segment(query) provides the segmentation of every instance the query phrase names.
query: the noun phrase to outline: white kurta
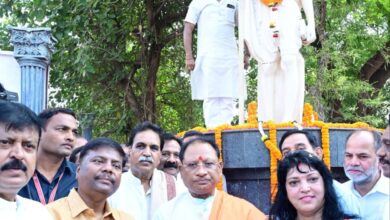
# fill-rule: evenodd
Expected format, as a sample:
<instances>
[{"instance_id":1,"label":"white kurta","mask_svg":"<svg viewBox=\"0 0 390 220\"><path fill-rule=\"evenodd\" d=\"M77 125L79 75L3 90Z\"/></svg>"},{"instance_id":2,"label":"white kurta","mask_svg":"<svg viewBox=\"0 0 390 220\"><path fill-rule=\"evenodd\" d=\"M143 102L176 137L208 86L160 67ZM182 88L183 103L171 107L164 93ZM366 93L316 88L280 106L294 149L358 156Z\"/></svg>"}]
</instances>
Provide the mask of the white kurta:
<instances>
[{"instance_id":1,"label":"white kurta","mask_svg":"<svg viewBox=\"0 0 390 220\"><path fill-rule=\"evenodd\" d=\"M235 14L237 13L238 3L236 0L222 0L219 2L216 0L193 0L189 6L185 21L193 24L197 24L197 51L195 68L191 74L191 78L192 98L198 100L203 100L207 98L223 97L234 98L238 98L238 79L239 65L237 44L234 31L235 21Z\"/></svg>"},{"instance_id":2,"label":"white kurta","mask_svg":"<svg viewBox=\"0 0 390 220\"><path fill-rule=\"evenodd\" d=\"M340 183L335 180L333 180L333 186L335 190L338 197L338 200L345 214L352 214L360 216L360 207L358 199L352 194L351 190L345 187Z\"/></svg>"},{"instance_id":3,"label":"white kurta","mask_svg":"<svg viewBox=\"0 0 390 220\"><path fill-rule=\"evenodd\" d=\"M302 119L304 98L304 61L302 56L299 51L302 45L301 35L302 31L302 25L301 6L297 3L301 1L286 0L279 4L276 11L265 5L258 0L246 0L240 2L240 13L245 13L244 20L239 22L244 26L242 35L246 42L252 56L259 62L258 71L258 121L265 121L272 120L276 122L296 121L301 123ZM273 37L274 30L279 30L277 39ZM274 21L276 28L270 28L270 21Z\"/></svg>"},{"instance_id":4,"label":"white kurta","mask_svg":"<svg viewBox=\"0 0 390 220\"><path fill-rule=\"evenodd\" d=\"M143 186L138 178L133 175L131 171L122 174L121 183L119 188L113 195L108 198L108 201L111 207L116 208L129 214L133 216L137 220L150 220L154 214L157 209L164 203L168 202L167 189L167 184L166 180L165 175L162 171L155 169L151 182L151 187L149 191L145 193Z\"/></svg>"},{"instance_id":5,"label":"white kurta","mask_svg":"<svg viewBox=\"0 0 390 220\"><path fill-rule=\"evenodd\" d=\"M0 219L9 220L23 220L28 219L51 220L53 219L49 212L41 203L18 196L16 196L16 202L10 202L1 198L0 199Z\"/></svg>"},{"instance_id":6,"label":"white kurta","mask_svg":"<svg viewBox=\"0 0 390 220\"><path fill-rule=\"evenodd\" d=\"M366 195L362 196L355 189L352 181L350 180L342 185L346 187L351 190L354 196L358 199L360 207L360 217L365 220L382 220L384 211L386 211L385 206L390 200L390 179L382 175L376 184Z\"/></svg>"},{"instance_id":7,"label":"white kurta","mask_svg":"<svg viewBox=\"0 0 390 220\"><path fill-rule=\"evenodd\" d=\"M180 195L182 193L188 192L188 190L183 181L181 176L180 171L177 175L176 180L176 189L177 195Z\"/></svg>"},{"instance_id":8,"label":"white kurta","mask_svg":"<svg viewBox=\"0 0 390 220\"><path fill-rule=\"evenodd\" d=\"M192 197L189 192L183 193L179 195L174 199L160 207L153 219L154 220L184 220L182 219L189 220L208 220L211 212L212 207L217 191L215 191L214 195L205 199L200 199Z\"/></svg>"}]
</instances>

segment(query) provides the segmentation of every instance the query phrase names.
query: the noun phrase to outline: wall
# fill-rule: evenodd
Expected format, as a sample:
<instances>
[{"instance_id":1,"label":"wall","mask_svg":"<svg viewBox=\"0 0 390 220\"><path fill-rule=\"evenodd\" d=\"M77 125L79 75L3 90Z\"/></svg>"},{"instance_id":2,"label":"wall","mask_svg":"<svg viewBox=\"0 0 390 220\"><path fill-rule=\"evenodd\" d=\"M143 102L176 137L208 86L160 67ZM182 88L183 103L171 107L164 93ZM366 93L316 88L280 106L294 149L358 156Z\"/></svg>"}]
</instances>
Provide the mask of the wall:
<instances>
[{"instance_id":1,"label":"wall","mask_svg":"<svg viewBox=\"0 0 390 220\"><path fill-rule=\"evenodd\" d=\"M6 90L13 92L17 92L20 100L21 88L21 72L20 67L16 60L13 56L13 52L9 51L1 51L0 49L0 83L2 83Z\"/></svg>"}]
</instances>

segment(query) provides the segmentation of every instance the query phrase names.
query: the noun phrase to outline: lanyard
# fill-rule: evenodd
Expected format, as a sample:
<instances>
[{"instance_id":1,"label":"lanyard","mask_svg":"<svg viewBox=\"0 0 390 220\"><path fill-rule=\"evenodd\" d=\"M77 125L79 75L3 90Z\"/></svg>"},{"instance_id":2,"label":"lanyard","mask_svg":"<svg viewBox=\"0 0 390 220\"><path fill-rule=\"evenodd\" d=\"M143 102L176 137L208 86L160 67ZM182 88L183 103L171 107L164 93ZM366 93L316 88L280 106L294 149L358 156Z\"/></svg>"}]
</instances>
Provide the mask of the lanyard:
<instances>
[{"instance_id":1,"label":"lanyard","mask_svg":"<svg viewBox=\"0 0 390 220\"><path fill-rule=\"evenodd\" d=\"M36 172L35 172L33 176L33 179L35 187L37 190L38 195L41 203L44 205L46 205L46 202L44 194L38 178ZM53 201L54 201L55 196L59 185L60 181L62 178L64 174L64 172L62 172L56 185L50 194L50 196L48 202L49 203Z\"/></svg>"}]
</instances>

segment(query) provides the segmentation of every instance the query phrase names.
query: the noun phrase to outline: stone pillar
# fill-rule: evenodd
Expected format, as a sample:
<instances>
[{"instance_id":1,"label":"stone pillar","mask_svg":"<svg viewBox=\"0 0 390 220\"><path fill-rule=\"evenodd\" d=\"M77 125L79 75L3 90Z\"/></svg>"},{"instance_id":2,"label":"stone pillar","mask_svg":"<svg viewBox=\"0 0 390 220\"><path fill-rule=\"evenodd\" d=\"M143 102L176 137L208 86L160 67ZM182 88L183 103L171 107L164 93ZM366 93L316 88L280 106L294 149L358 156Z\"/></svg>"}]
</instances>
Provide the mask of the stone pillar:
<instances>
[{"instance_id":1,"label":"stone pillar","mask_svg":"<svg viewBox=\"0 0 390 220\"><path fill-rule=\"evenodd\" d=\"M51 56L54 50L54 46L57 41L51 34L51 29L47 28L19 28L8 26L8 29L11 35L11 42L14 47L14 56L18 62L21 68L21 91L20 98L21 102L30 108L35 112L38 113L45 109L47 104L47 97L48 77L49 67Z\"/></svg>"},{"instance_id":2,"label":"stone pillar","mask_svg":"<svg viewBox=\"0 0 390 220\"><path fill-rule=\"evenodd\" d=\"M82 130L82 136L89 141L90 140L92 139L93 135L92 136L93 127L93 123L95 118L95 114L93 113L82 113L78 115L79 123L80 121L80 126Z\"/></svg>"}]
</instances>

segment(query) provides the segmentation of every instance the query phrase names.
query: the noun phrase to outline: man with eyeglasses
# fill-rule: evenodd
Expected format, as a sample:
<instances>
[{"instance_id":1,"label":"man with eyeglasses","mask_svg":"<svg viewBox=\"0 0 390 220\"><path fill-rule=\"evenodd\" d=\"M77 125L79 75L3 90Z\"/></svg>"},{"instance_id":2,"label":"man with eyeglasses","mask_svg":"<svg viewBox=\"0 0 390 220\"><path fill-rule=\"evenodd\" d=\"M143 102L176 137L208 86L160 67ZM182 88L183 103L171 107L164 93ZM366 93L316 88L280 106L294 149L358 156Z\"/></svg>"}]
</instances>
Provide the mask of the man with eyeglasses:
<instances>
[{"instance_id":1,"label":"man with eyeglasses","mask_svg":"<svg viewBox=\"0 0 390 220\"><path fill-rule=\"evenodd\" d=\"M188 187L188 192L182 193L174 199L160 207L155 216L154 220L197 219L222 219L227 220L234 219L249 219L258 220L265 219L264 214L257 209L254 205L242 199L229 195L225 192L216 190L216 185L222 174L223 163L218 161L219 155L219 150L214 142L200 137L185 143L181 150L179 155L183 165L180 169L180 173L183 179L184 183Z\"/></svg>"}]
</instances>

